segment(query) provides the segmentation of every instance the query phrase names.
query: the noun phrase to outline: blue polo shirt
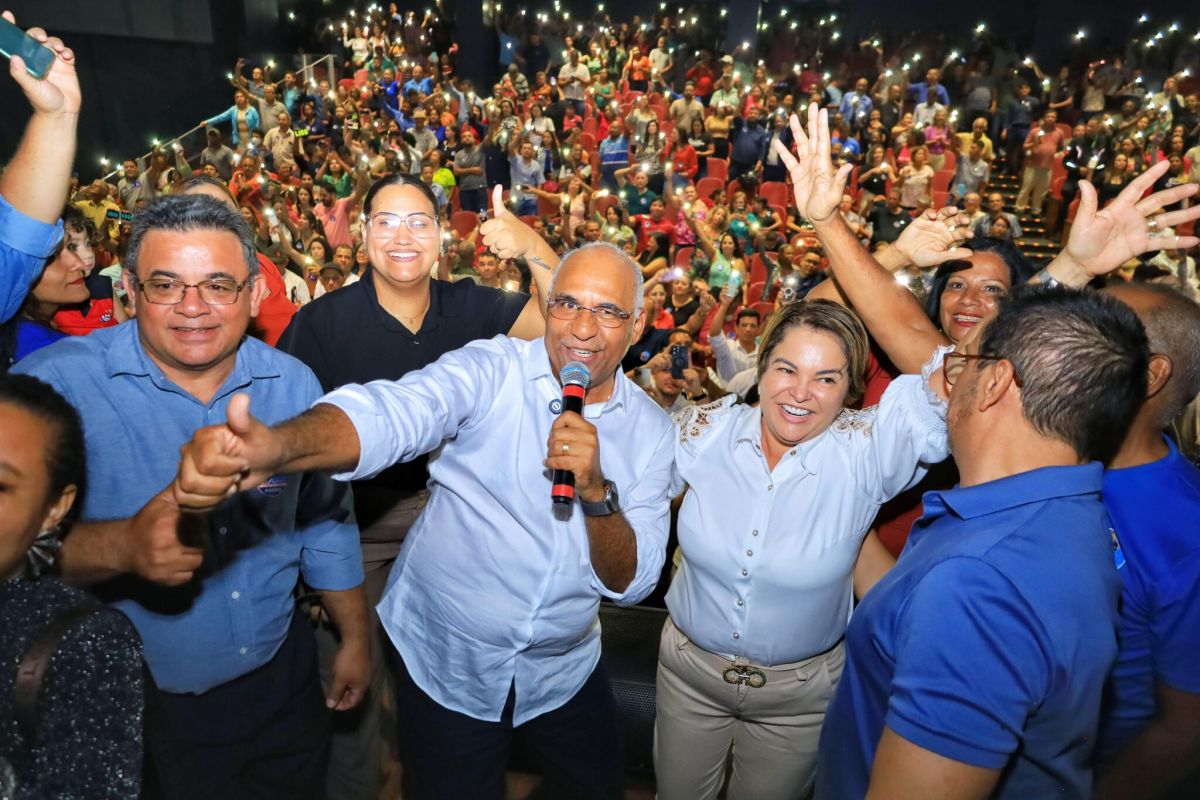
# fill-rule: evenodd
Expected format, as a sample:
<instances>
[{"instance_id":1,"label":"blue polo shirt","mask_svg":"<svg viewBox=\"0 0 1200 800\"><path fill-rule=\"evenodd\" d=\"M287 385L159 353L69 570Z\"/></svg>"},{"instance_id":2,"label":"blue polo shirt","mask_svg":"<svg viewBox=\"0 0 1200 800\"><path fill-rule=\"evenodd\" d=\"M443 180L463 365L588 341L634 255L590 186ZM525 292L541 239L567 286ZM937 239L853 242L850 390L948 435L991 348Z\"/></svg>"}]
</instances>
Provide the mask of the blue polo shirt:
<instances>
[{"instance_id":1,"label":"blue polo shirt","mask_svg":"<svg viewBox=\"0 0 1200 800\"><path fill-rule=\"evenodd\" d=\"M359 541L348 486L319 473L275 477L224 502L207 516L210 545L196 578L184 588L163 590L133 578L117 579L102 588L132 621L143 639L145 658L159 687L173 693L200 693L252 671L269 661L286 638L294 607L292 592L300 574L316 590L346 590L361 584L363 577ZM242 342L232 372L207 405L167 379L142 348L136 320L83 337L71 337L31 354L14 369L51 383L79 412L83 422L88 460L88 487L81 519L91 521L129 518L176 476L180 448L200 427L224 422L228 400L236 393L250 394L252 414L269 425L302 413L323 393L312 372L299 361L250 337Z\"/></svg>"},{"instance_id":2,"label":"blue polo shirt","mask_svg":"<svg viewBox=\"0 0 1200 800\"><path fill-rule=\"evenodd\" d=\"M63 228L61 220L53 226L31 218L16 209L0 195L0 323L7 321L16 314L29 291L34 280L39 276L47 258L54 253L63 236Z\"/></svg>"},{"instance_id":3,"label":"blue polo shirt","mask_svg":"<svg viewBox=\"0 0 1200 800\"><path fill-rule=\"evenodd\" d=\"M1174 443L1168 439L1169 455L1149 464L1105 472L1103 494L1123 556L1119 651L1102 712L1097 764L1105 764L1126 747L1155 716L1157 709L1155 690L1156 680L1185 693L1200 694L1200 471L1180 454Z\"/></svg>"},{"instance_id":4,"label":"blue polo shirt","mask_svg":"<svg viewBox=\"0 0 1200 800\"><path fill-rule=\"evenodd\" d=\"M847 664L824 723L819 750L817 797L863 797L867 791L875 751L885 726L918 746L959 762L1002 771L993 798L1091 797L1091 759L1104 680L1116 656L1117 599L1120 589L1105 509L1101 503L1102 465L1095 463L1079 466L1042 468L973 487L926 493L925 514L915 525L897 565L869 592L854 613L846 633Z\"/></svg>"},{"instance_id":5,"label":"blue polo shirt","mask_svg":"<svg viewBox=\"0 0 1200 800\"><path fill-rule=\"evenodd\" d=\"M629 165L629 146L628 139L624 136L620 136L615 140L610 137L606 137L597 144L597 149L600 156L602 168L607 172Z\"/></svg>"},{"instance_id":6,"label":"blue polo shirt","mask_svg":"<svg viewBox=\"0 0 1200 800\"><path fill-rule=\"evenodd\" d=\"M911 83L907 89L913 96L916 104L928 103L929 87L927 82ZM948 92L944 85L939 83L935 93L936 101L949 108L950 102Z\"/></svg>"}]
</instances>

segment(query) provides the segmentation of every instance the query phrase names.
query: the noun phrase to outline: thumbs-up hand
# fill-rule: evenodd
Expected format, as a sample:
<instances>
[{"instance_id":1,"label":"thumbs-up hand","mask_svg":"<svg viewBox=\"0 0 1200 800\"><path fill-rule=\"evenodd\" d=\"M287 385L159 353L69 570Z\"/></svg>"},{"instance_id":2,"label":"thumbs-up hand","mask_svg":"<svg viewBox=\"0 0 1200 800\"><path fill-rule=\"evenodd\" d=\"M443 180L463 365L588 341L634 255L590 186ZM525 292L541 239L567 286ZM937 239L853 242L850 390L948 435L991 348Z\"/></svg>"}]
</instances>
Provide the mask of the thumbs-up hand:
<instances>
[{"instance_id":1,"label":"thumbs-up hand","mask_svg":"<svg viewBox=\"0 0 1200 800\"><path fill-rule=\"evenodd\" d=\"M249 395L237 394L229 401L226 424L201 428L194 434L193 439L181 448L181 461L174 487L175 500L182 509L199 510L212 508L234 493L258 485L271 476L283 461L283 445L277 433L250 414Z\"/></svg>"},{"instance_id":2,"label":"thumbs-up hand","mask_svg":"<svg viewBox=\"0 0 1200 800\"><path fill-rule=\"evenodd\" d=\"M510 212L505 206L503 200L503 187L497 184L492 191L492 213L490 218L479 227L484 245L502 259L524 257L532 253L542 240L535 231Z\"/></svg>"}]
</instances>

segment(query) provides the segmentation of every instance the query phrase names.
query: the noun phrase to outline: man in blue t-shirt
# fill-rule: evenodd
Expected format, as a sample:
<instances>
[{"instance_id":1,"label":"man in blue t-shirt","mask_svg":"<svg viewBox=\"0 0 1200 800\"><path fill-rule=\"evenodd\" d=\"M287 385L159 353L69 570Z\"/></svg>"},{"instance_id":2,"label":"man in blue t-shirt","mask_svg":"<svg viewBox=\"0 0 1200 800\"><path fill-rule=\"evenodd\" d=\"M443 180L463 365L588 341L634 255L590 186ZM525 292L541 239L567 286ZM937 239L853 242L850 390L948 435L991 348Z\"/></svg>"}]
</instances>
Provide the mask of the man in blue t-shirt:
<instances>
[{"instance_id":1,"label":"man in blue t-shirt","mask_svg":"<svg viewBox=\"0 0 1200 800\"><path fill-rule=\"evenodd\" d=\"M1015 292L992 321L946 360L949 436L961 477L960 487L925 495L925 510L896 566L865 596L846 630L847 664L821 733L817 797L915 797L1086 798L1091 794L1091 755L1104 681L1116 655L1117 600L1120 587L1104 508L1101 503L1102 460L1112 454L1145 391L1148 357L1146 338L1132 310L1111 298L1077 291L1037 288Z\"/></svg>"},{"instance_id":2,"label":"man in blue t-shirt","mask_svg":"<svg viewBox=\"0 0 1200 800\"><path fill-rule=\"evenodd\" d=\"M1123 582L1118 658L1105 699L1096 754L1099 798L1175 796L1189 777L1195 780L1196 755L1200 750L1200 559L1200 470L1188 462L1162 431L1200 391L1200 306L1170 288L1147 284L1128 284L1107 291L1134 309L1146 328L1151 348L1148 395L1104 478L1103 496L1120 549L1119 572Z\"/></svg>"}]
</instances>

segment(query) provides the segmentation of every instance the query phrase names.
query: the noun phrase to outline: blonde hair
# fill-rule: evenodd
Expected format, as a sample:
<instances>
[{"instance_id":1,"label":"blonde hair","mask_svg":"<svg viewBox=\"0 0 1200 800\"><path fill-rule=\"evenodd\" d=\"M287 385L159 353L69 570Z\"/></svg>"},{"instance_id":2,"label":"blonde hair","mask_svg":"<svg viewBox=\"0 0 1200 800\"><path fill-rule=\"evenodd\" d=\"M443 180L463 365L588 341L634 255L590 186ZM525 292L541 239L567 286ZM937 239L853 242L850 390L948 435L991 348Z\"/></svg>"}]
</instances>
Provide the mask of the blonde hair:
<instances>
[{"instance_id":1,"label":"blonde hair","mask_svg":"<svg viewBox=\"0 0 1200 800\"><path fill-rule=\"evenodd\" d=\"M800 327L831 334L838 342L847 361L847 377L850 385L844 402L848 407L861 399L865 390L865 377L869 348L867 333L858 316L843 306L827 299L798 301L785 306L770 316L762 337L756 366L758 379L761 379L776 349L790 330Z\"/></svg>"}]
</instances>

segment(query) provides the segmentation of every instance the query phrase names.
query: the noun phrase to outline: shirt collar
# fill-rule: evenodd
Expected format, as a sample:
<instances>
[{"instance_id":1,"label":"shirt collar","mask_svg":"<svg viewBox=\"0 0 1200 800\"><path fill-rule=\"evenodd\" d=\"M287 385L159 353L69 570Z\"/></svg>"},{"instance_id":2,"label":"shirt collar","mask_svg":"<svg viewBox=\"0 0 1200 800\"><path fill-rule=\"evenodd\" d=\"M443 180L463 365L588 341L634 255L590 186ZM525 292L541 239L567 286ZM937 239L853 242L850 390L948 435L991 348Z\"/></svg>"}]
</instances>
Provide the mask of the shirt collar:
<instances>
[{"instance_id":1,"label":"shirt collar","mask_svg":"<svg viewBox=\"0 0 1200 800\"><path fill-rule=\"evenodd\" d=\"M951 511L962 519L971 519L1034 503L1060 498L1100 493L1103 480L1103 467L1098 461L1082 465L1046 467L1032 470L974 486L927 493L924 498L926 519L932 519Z\"/></svg>"},{"instance_id":2,"label":"shirt collar","mask_svg":"<svg viewBox=\"0 0 1200 800\"><path fill-rule=\"evenodd\" d=\"M192 396L167 378L146 352L139 337L137 319L132 319L118 326L112 344L105 352L105 370L108 378L124 375L136 377L148 377L158 388ZM234 368L212 400L217 401L234 390L259 379L276 378L280 376L280 370L266 358L258 345L244 338L237 351Z\"/></svg>"},{"instance_id":3,"label":"shirt collar","mask_svg":"<svg viewBox=\"0 0 1200 800\"><path fill-rule=\"evenodd\" d=\"M524 374L527 382L544 381L555 395L561 394L561 385L555 376L548 357L544 336L531 341L524 355ZM594 412L597 416L619 408L629 407L631 387L642 391L626 378L618 365L616 372L613 391L609 399L599 406L599 412ZM587 412L588 406L585 406L585 416L589 416Z\"/></svg>"},{"instance_id":4,"label":"shirt collar","mask_svg":"<svg viewBox=\"0 0 1200 800\"><path fill-rule=\"evenodd\" d=\"M746 443L758 453L762 454L762 419L760 406L753 408L751 412L744 414L734 430L734 444ZM799 467L802 471L812 474L816 474L817 459L813 457L821 442L825 440L829 432L828 429L815 438L797 445L788 451L794 452L799 459Z\"/></svg>"}]
</instances>

